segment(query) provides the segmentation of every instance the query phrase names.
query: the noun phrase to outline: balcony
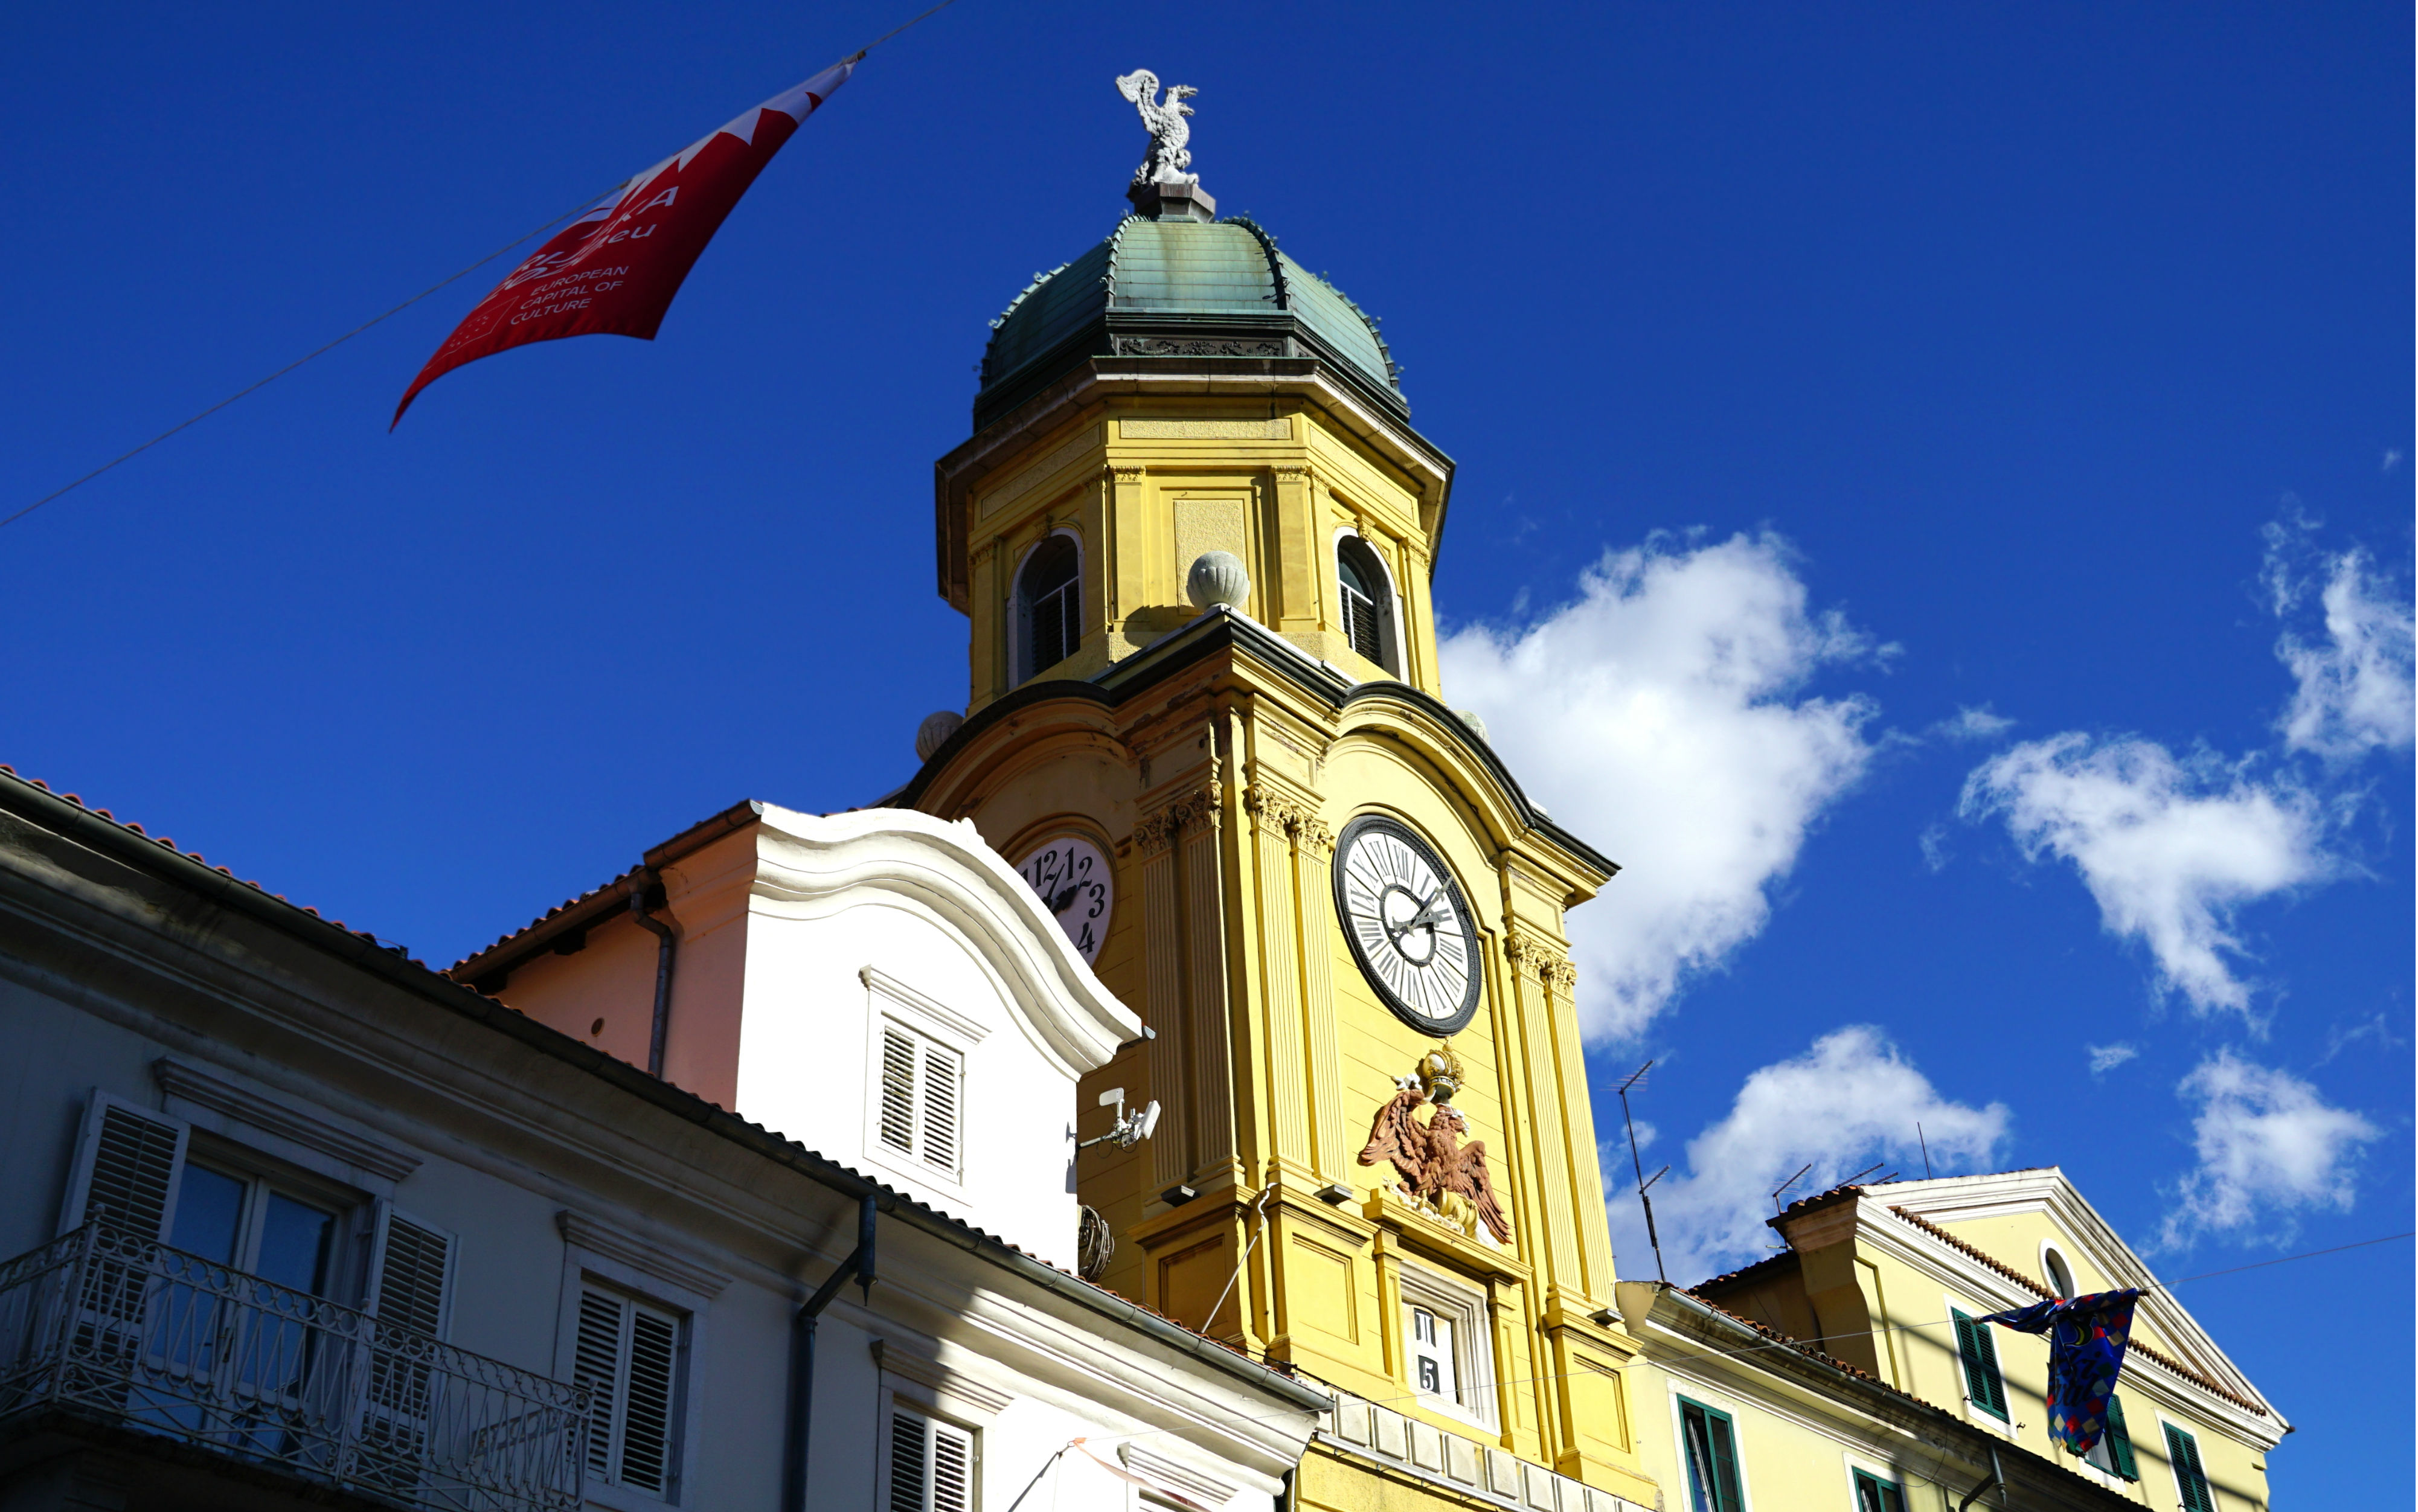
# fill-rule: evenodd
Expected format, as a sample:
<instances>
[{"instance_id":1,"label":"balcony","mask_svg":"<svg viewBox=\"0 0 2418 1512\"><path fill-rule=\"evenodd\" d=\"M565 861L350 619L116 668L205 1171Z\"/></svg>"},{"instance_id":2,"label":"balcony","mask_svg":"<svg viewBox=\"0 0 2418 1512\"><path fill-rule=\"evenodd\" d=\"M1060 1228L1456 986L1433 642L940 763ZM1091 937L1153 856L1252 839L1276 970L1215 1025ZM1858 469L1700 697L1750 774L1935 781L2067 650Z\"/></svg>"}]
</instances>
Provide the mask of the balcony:
<instances>
[{"instance_id":1,"label":"balcony","mask_svg":"<svg viewBox=\"0 0 2418 1512\"><path fill-rule=\"evenodd\" d=\"M581 1504L586 1392L166 1246L92 1224L0 1265L0 1441L65 1419L215 1462L371 1503L439 1512L573 1512Z\"/></svg>"}]
</instances>

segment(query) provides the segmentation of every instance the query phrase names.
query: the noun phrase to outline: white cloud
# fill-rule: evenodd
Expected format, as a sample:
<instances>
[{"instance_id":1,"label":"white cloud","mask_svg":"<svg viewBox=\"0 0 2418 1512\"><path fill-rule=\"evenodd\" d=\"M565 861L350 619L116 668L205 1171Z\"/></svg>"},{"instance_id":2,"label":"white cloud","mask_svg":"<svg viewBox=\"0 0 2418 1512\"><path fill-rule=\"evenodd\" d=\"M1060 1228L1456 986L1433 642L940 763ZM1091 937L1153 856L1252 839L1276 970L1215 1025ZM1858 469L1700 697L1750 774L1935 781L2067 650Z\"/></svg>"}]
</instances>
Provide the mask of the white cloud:
<instances>
[{"instance_id":1,"label":"white cloud","mask_svg":"<svg viewBox=\"0 0 2418 1512\"><path fill-rule=\"evenodd\" d=\"M1926 826L1918 837L1918 843L1927 869L1934 873L1944 870L1953 856L1946 845L1947 828L1943 823L1935 822Z\"/></svg>"},{"instance_id":2,"label":"white cloud","mask_svg":"<svg viewBox=\"0 0 2418 1512\"><path fill-rule=\"evenodd\" d=\"M1897 1167L1919 1178L1925 1139L1934 1171L1941 1176L1989 1162L2006 1134L2010 1115L2002 1103L1979 1108L1945 1099L1875 1027L1852 1025L1822 1037L1802 1056L1763 1067L1747 1077L1728 1115L1688 1143L1686 1174L1666 1177L1652 1192L1668 1276L1682 1286L1765 1256L1779 1238L1765 1222L1773 1213L1769 1191L1808 1162L1815 1168L1790 1189L1790 1198L1816 1194L1877 1160L1888 1163L1871 1181ZM1652 1260L1631 1181L1623 1183L1608 1203L1626 1274L1642 1276Z\"/></svg>"},{"instance_id":3,"label":"white cloud","mask_svg":"<svg viewBox=\"0 0 2418 1512\"><path fill-rule=\"evenodd\" d=\"M1985 704L1977 708L1960 708L1955 716L1936 723L1930 729L1930 733L1953 741L1985 741L1996 738L2014 725L2015 720L1997 713Z\"/></svg>"},{"instance_id":4,"label":"white cloud","mask_svg":"<svg viewBox=\"0 0 2418 1512\"><path fill-rule=\"evenodd\" d=\"M1834 613L1813 614L1783 542L1769 535L1686 547L1658 536L1642 548L1608 554L1582 576L1578 597L1521 628L1463 628L1440 647L1447 694L1486 720L1493 745L1558 822L1624 864L1600 901L1570 916L1577 956L1588 983L1579 1000L1590 1038L1633 1032L1671 1000L1689 973L1712 968L1760 930L1770 912L1767 888L1788 873L1817 817L1863 772L1874 750L1861 730L1875 710L1866 698L1803 696L1804 681L1825 666L1884 655Z\"/></svg>"},{"instance_id":5,"label":"white cloud","mask_svg":"<svg viewBox=\"0 0 2418 1512\"><path fill-rule=\"evenodd\" d=\"M2249 1014L2250 993L2230 961L2246 953L2232 922L2238 906L2326 877L2334 864L2323 849L2321 817L2315 798L2283 778L2264 783L2206 756L2181 762L2161 745L2135 739L2103 741L2072 732L2016 746L1971 772L1963 790L1959 812L1971 820L1999 815L2028 861L2050 853L2074 864L2098 904L2106 929L2149 945L2163 986L2181 992L2198 1012L2225 1008Z\"/></svg>"},{"instance_id":6,"label":"white cloud","mask_svg":"<svg viewBox=\"0 0 2418 1512\"><path fill-rule=\"evenodd\" d=\"M2298 1213L2318 1207L2348 1212L2355 1202L2355 1165L2364 1146L2383 1132L2358 1113L2328 1105L2311 1084L2283 1070L2266 1068L2222 1048L2178 1085L2181 1097L2199 1106L2193 1127L2199 1166L2180 1183L2175 1208L2165 1217L2159 1243L2168 1248L2183 1245L2205 1234L2286 1243L2295 1230Z\"/></svg>"},{"instance_id":7,"label":"white cloud","mask_svg":"<svg viewBox=\"0 0 2418 1512\"><path fill-rule=\"evenodd\" d=\"M2288 748L2344 761L2376 748L2408 749L2418 736L2418 709L2413 709L2412 613L2407 598L2361 548L2319 557L2306 574L2294 564L2308 556L2303 539L2313 525L2297 521L2268 526L2264 573L2274 613L2288 619L2313 591L2322 612L2323 637L2311 640L2288 626L2277 641L2276 654L2297 680L2296 693L2277 725Z\"/></svg>"},{"instance_id":8,"label":"white cloud","mask_svg":"<svg viewBox=\"0 0 2418 1512\"><path fill-rule=\"evenodd\" d=\"M2092 1077L2099 1077L2110 1070L2136 1058L2139 1053L2138 1048L2127 1042L2104 1046L2086 1046Z\"/></svg>"}]
</instances>

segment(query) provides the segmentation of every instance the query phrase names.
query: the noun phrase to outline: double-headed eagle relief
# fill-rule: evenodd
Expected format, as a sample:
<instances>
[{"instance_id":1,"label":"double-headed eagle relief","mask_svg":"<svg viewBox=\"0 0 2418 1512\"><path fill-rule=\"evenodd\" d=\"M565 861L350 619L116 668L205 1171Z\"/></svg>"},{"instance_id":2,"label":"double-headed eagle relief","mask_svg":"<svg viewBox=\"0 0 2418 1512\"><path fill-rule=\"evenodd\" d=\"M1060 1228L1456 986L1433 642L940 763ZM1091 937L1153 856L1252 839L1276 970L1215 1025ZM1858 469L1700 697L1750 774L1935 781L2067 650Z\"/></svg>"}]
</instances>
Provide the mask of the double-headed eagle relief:
<instances>
[{"instance_id":1,"label":"double-headed eagle relief","mask_svg":"<svg viewBox=\"0 0 2418 1512\"><path fill-rule=\"evenodd\" d=\"M1190 85L1169 85L1163 104L1158 98L1160 86L1158 77L1149 69L1139 69L1115 80L1120 93L1135 105L1152 139L1150 148L1132 182L1138 186L1149 183L1198 183L1198 176L1186 172L1191 160L1188 146L1189 129L1186 118L1195 113L1186 101L1199 93Z\"/></svg>"},{"instance_id":2,"label":"double-headed eagle relief","mask_svg":"<svg viewBox=\"0 0 2418 1512\"><path fill-rule=\"evenodd\" d=\"M1357 1162L1367 1167L1389 1160L1401 1177L1400 1190L1414 1199L1431 1206L1448 1222L1474 1237L1480 1222L1498 1243L1508 1243L1512 1229L1489 1175L1484 1140L1460 1142L1468 1126L1465 1116L1448 1102L1461 1086L1462 1069L1447 1045L1422 1057L1414 1074L1397 1078L1398 1092L1380 1108ZM1433 1108L1424 1124L1414 1116L1422 1105Z\"/></svg>"}]
</instances>

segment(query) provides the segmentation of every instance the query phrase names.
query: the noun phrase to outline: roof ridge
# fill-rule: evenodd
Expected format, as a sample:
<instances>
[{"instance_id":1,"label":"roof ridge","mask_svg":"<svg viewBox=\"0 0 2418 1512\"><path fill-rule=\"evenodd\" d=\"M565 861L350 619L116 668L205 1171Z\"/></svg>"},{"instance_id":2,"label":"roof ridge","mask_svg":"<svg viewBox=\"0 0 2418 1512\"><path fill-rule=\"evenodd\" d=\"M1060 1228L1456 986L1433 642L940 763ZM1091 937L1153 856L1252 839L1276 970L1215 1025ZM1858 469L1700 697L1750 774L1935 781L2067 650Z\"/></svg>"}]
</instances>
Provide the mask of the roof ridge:
<instances>
[{"instance_id":1,"label":"roof ridge","mask_svg":"<svg viewBox=\"0 0 2418 1512\"><path fill-rule=\"evenodd\" d=\"M2045 1300L2059 1300L2054 1291L1925 1218L1903 1207L1891 1206L1889 1211ZM2173 1373L2227 1401L2262 1416L2273 1416L2269 1409L2230 1391L2196 1370L2135 1337L2129 1341L2127 1348L2158 1364Z\"/></svg>"}]
</instances>

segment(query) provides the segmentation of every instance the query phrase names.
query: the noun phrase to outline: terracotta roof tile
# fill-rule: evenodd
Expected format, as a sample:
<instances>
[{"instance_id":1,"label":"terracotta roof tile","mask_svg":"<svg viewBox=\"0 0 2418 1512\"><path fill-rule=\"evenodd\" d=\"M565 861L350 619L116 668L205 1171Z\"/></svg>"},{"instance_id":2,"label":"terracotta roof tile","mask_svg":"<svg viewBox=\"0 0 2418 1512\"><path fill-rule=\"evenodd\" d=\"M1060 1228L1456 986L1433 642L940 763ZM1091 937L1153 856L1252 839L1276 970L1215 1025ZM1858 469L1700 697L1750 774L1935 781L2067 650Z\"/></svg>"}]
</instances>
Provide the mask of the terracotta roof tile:
<instances>
[{"instance_id":1,"label":"terracotta roof tile","mask_svg":"<svg viewBox=\"0 0 2418 1512\"><path fill-rule=\"evenodd\" d=\"M1762 1280L1768 1275L1793 1269L1798 1264L1799 1258L1794 1250L1788 1250L1766 1258L1736 1270L1708 1278L1687 1289L1691 1294L1703 1295L1707 1289L1719 1288L1726 1290Z\"/></svg>"},{"instance_id":2,"label":"terracotta roof tile","mask_svg":"<svg viewBox=\"0 0 2418 1512\"><path fill-rule=\"evenodd\" d=\"M43 779L21 775L11 764L0 763L0 774L22 782L44 793L66 802L136 836L207 866L278 901L298 909L315 918L323 918L316 909L306 905L294 905L282 894L270 893L259 881L237 878L227 866L211 864L198 852L181 850L170 836L150 834L140 822L117 818L110 809L86 804L78 794L54 792ZM401 949L366 931L346 931L397 952ZM341 921L327 921L343 929Z\"/></svg>"}]
</instances>

